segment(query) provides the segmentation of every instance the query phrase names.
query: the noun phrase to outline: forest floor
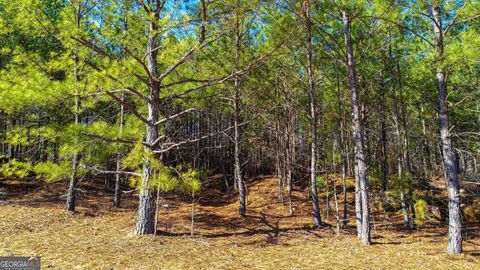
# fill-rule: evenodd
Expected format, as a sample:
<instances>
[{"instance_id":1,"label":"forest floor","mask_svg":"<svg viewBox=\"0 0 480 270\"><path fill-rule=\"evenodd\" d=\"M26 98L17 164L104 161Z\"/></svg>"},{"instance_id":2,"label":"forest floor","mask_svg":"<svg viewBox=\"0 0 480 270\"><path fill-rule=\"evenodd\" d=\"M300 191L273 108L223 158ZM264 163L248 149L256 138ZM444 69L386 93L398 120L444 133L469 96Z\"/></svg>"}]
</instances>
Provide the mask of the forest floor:
<instances>
[{"instance_id":1,"label":"forest floor","mask_svg":"<svg viewBox=\"0 0 480 270\"><path fill-rule=\"evenodd\" d=\"M426 222L417 230L402 230L402 216L397 212L386 212L373 206L372 246L363 246L356 237L352 215L354 206L351 194L347 197L349 220L348 226L337 235L335 231L335 205L332 196L328 219L326 214L325 193L321 198L322 217L327 225L321 229L312 228L311 206L306 188L295 187L293 194L294 215L289 217L288 208L277 201L277 179L264 177L254 179L249 183L247 216L240 219L235 194L226 195L219 187L222 180L213 178L200 195L195 207L195 235L190 237L191 203L188 197L167 195L161 203L169 207L161 208L157 236L132 236L137 198L133 192L124 194L121 208L117 209L111 207L113 192L104 190L101 181L83 183L76 213L67 213L63 208L65 186L61 183L47 184L37 180L26 181L3 179L0 183L0 256L15 255L27 255L41 256L43 269L280 269L480 269L480 223L466 223L467 236L464 242L464 254L457 256L446 254L446 226L434 220ZM339 187L339 208L342 209L343 198Z\"/></svg>"}]
</instances>

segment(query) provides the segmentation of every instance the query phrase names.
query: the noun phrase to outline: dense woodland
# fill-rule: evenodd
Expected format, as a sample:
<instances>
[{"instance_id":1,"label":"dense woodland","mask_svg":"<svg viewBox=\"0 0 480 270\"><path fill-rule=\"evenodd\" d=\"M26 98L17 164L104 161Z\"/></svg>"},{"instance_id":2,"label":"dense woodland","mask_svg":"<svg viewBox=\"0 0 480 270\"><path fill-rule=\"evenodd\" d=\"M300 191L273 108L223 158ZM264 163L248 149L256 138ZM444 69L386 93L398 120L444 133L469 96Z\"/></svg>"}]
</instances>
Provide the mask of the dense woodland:
<instances>
[{"instance_id":1,"label":"dense woodland","mask_svg":"<svg viewBox=\"0 0 480 270\"><path fill-rule=\"evenodd\" d=\"M75 211L79 191L84 183L102 178L106 188L114 190L113 207L121 207L123 193L134 192L139 195L134 231L136 235L153 234L157 231L159 199L163 194L188 194L194 202L204 180L213 175L222 175L222 192L238 197L238 215L245 216L249 211L247 199L249 180L260 175L278 176L277 198L294 215L293 185L308 186L314 227L334 226L338 230L354 219L359 240L366 245L372 244L370 205L379 203L387 211L402 211L404 230L415 229L422 221L428 200L416 192L433 178L445 179L444 218L448 225L448 253L462 253L463 207L467 204L464 183L479 185L480 135L480 2L448 0L394 1L280 1L204 0L176 1L154 0L24 0L15 2L0 0L0 174L4 177L26 178L65 182L65 211ZM340 200L336 194L347 195L346 177L354 177L355 215L347 215L347 199ZM326 192L335 223L325 224L321 208L330 207L319 201L319 192ZM332 177L342 178L341 191L332 182Z\"/></svg>"}]
</instances>

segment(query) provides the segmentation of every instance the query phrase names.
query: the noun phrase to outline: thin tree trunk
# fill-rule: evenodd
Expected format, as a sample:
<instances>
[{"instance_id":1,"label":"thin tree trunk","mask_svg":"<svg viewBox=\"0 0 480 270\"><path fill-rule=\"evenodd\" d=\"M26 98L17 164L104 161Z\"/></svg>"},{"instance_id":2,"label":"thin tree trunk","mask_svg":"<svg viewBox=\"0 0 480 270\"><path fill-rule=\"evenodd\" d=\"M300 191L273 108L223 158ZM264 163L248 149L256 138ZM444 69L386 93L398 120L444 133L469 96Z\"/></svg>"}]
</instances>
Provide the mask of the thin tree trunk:
<instances>
[{"instance_id":1,"label":"thin tree trunk","mask_svg":"<svg viewBox=\"0 0 480 270\"><path fill-rule=\"evenodd\" d=\"M278 181L278 198L280 203L284 204L284 194L283 189L284 183L283 185L284 179L284 174L282 171L282 160L280 152L281 152L283 144L282 143L282 139L280 133L279 121L277 119L276 123L276 127L275 132L277 146L276 144L276 165Z\"/></svg>"},{"instance_id":2,"label":"thin tree trunk","mask_svg":"<svg viewBox=\"0 0 480 270\"><path fill-rule=\"evenodd\" d=\"M289 119L290 121L287 132L286 160L286 172L287 192L288 196L289 212L289 216L293 215L292 194L292 167L294 147L294 139L295 133L294 135L293 127L291 123L292 119Z\"/></svg>"},{"instance_id":3,"label":"thin tree trunk","mask_svg":"<svg viewBox=\"0 0 480 270\"><path fill-rule=\"evenodd\" d=\"M410 156L409 146L408 140L409 136L407 124L407 105L403 96L403 91L402 76L399 61L396 61L396 65L397 69L396 72L398 79L398 85L400 92L399 100L402 125L403 135L402 147L403 157L406 173L405 178L408 179L408 193L407 204L408 210L410 214L411 224L410 223L411 228L415 228L415 209L414 204L413 193L414 185L412 175L411 177L412 171Z\"/></svg>"},{"instance_id":4,"label":"thin tree trunk","mask_svg":"<svg viewBox=\"0 0 480 270\"><path fill-rule=\"evenodd\" d=\"M245 189L244 182L242 178L240 158L240 131L239 127L240 109L240 97L239 93L240 83L240 79L238 75L235 75L234 80L234 96L233 100L234 112L234 176L235 182L238 188L239 194L239 215L244 216L246 212L246 206ZM240 68L240 61L241 39L241 35L238 10L239 2L237 2L236 26L235 30L236 38L235 65L235 71Z\"/></svg>"},{"instance_id":5,"label":"thin tree trunk","mask_svg":"<svg viewBox=\"0 0 480 270\"><path fill-rule=\"evenodd\" d=\"M384 202L384 194L387 189L388 181L388 158L387 141L386 116L386 107L385 92L387 91L386 82L386 77L384 74L382 82L382 88L379 90L381 91L380 110L381 120L380 118L381 132L381 142L382 160L381 169L382 167L381 190L380 190L382 205ZM385 60L385 53L382 49L382 55Z\"/></svg>"},{"instance_id":6,"label":"thin tree trunk","mask_svg":"<svg viewBox=\"0 0 480 270\"><path fill-rule=\"evenodd\" d=\"M457 169L455 165L455 158L453 152L453 148L449 132L448 117L447 90L447 83L445 71L442 67L442 61L444 57L444 47L442 27L441 9L439 5L432 6L432 13L434 20L434 24L436 55L437 68L436 75L438 90L439 110L440 135L443 148L443 154L446 177L448 197L449 222L448 239L448 252L452 254L458 254L462 253L462 225L460 205L460 197L459 186L457 176Z\"/></svg>"},{"instance_id":7,"label":"thin tree trunk","mask_svg":"<svg viewBox=\"0 0 480 270\"><path fill-rule=\"evenodd\" d=\"M196 192L192 191L192 195L191 210L191 236L195 235L194 234L195 212L195 193Z\"/></svg>"},{"instance_id":8,"label":"thin tree trunk","mask_svg":"<svg viewBox=\"0 0 480 270\"><path fill-rule=\"evenodd\" d=\"M336 227L336 233L339 234L340 232L340 223L339 210L337 194L337 170L336 172L337 167L336 158L337 144L337 140L335 137L333 145L332 160L333 182L333 188L335 205L335 209Z\"/></svg>"},{"instance_id":9,"label":"thin tree trunk","mask_svg":"<svg viewBox=\"0 0 480 270\"><path fill-rule=\"evenodd\" d=\"M422 133L423 137L422 144L423 142L422 149L422 158L424 170L424 176L427 180L429 176L429 172L433 166L432 167L431 157L431 153L427 136L426 131L426 127L424 113L424 108L422 104L420 108L421 112L420 114L422 125Z\"/></svg>"},{"instance_id":10,"label":"thin tree trunk","mask_svg":"<svg viewBox=\"0 0 480 270\"><path fill-rule=\"evenodd\" d=\"M313 57L312 30L312 25L310 15L310 4L308 0L304 3L306 4L305 11L305 16L307 27L307 64L308 80L310 103L310 109L309 113L311 130L310 160L310 174L311 196L313 208L314 219L314 223L318 228L321 224L321 220L318 200L316 180L316 143L317 121L316 107L315 94L315 85L312 65Z\"/></svg>"},{"instance_id":11,"label":"thin tree trunk","mask_svg":"<svg viewBox=\"0 0 480 270\"><path fill-rule=\"evenodd\" d=\"M352 121L354 144L355 168L355 172L356 184L360 185L359 190L361 199L361 203L360 207L361 211L360 237L363 243L370 246L370 213L369 206L368 183L368 179L367 168L363 151L362 138L362 128L360 119L359 98L357 95L357 80L355 70L355 62L353 52L353 48L350 31L350 24L351 22L349 16L345 10L343 13L343 17L345 32L344 31L348 65L347 63L348 76L350 84L350 90L352 109Z\"/></svg>"},{"instance_id":12,"label":"thin tree trunk","mask_svg":"<svg viewBox=\"0 0 480 270\"><path fill-rule=\"evenodd\" d=\"M155 216L154 235L156 236L158 232L158 224L159 216L160 198L160 189L157 189L156 194L155 212Z\"/></svg>"},{"instance_id":13,"label":"thin tree trunk","mask_svg":"<svg viewBox=\"0 0 480 270\"><path fill-rule=\"evenodd\" d=\"M75 211L76 199L77 177L79 161L79 155L75 149L75 152L72 159L72 172L68 187L67 195L66 208L69 211ZM79 125L80 101L80 94L78 89L75 84L75 113L74 111L75 119L75 125ZM74 69L73 73L74 79L74 83L77 84L79 80L78 68L79 60L77 53L77 49L75 47L74 52L73 67ZM80 28L81 15L80 14L80 9L79 7L75 14L75 19L77 28ZM75 143L76 146L76 140Z\"/></svg>"},{"instance_id":14,"label":"thin tree trunk","mask_svg":"<svg viewBox=\"0 0 480 270\"><path fill-rule=\"evenodd\" d=\"M115 192L113 205L114 207L118 207L120 206L121 196L121 176L120 174L116 174L115 185ZM121 105L120 110L120 114L119 133L119 137L121 137L123 132L123 123L124 111L124 107L125 106ZM119 152L119 144L117 143L116 147L117 153L116 166L116 170L119 171L121 170L121 155ZM123 101L123 97L122 95L122 99Z\"/></svg>"},{"instance_id":15,"label":"thin tree trunk","mask_svg":"<svg viewBox=\"0 0 480 270\"><path fill-rule=\"evenodd\" d=\"M398 112L400 111L398 98L397 87L394 82L391 95L393 103L392 117L394 124L394 132L396 141L397 167L397 175L400 188L400 195L401 211L403 214L403 225L404 229L409 229L409 219L404 188L405 190L404 180L405 182L404 162L403 145L402 134L403 134L400 128L399 117L400 113ZM391 35L388 31L389 49L389 70L393 77L395 72L393 61L393 57Z\"/></svg>"},{"instance_id":16,"label":"thin tree trunk","mask_svg":"<svg viewBox=\"0 0 480 270\"><path fill-rule=\"evenodd\" d=\"M341 97L340 76L337 67L335 66L336 73L337 79L337 96L339 120L340 140L341 166L342 180L343 202L343 226L345 227L347 224L347 200L346 177L346 173L347 167L346 162L345 149L344 124L343 109Z\"/></svg>"},{"instance_id":17,"label":"thin tree trunk","mask_svg":"<svg viewBox=\"0 0 480 270\"><path fill-rule=\"evenodd\" d=\"M120 174L116 174L115 177L115 184L114 197L113 206L116 207L120 207L121 197L121 181L122 179ZM124 106L122 103L120 106L119 125L119 130L118 135L121 139L123 133L124 111ZM120 146L118 142L116 145L117 158L116 156L116 170L119 171L121 170L121 161ZM124 26L126 32L128 29L128 3L125 7ZM127 54L126 49L126 45L124 48L124 58ZM124 100L124 95L122 92L121 99L123 102Z\"/></svg>"}]
</instances>

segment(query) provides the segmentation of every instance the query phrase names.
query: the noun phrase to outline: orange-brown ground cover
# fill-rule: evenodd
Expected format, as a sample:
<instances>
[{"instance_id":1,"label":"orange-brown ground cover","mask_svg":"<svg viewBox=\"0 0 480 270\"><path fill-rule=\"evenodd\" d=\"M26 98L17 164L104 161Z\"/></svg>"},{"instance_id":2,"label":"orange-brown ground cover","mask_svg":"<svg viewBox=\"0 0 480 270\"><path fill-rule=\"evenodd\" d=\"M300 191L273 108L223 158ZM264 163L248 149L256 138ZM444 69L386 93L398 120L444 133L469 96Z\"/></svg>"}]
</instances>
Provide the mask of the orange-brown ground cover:
<instances>
[{"instance_id":1,"label":"orange-brown ground cover","mask_svg":"<svg viewBox=\"0 0 480 270\"><path fill-rule=\"evenodd\" d=\"M288 216L288 207L277 202L277 179L265 177L250 181L248 192L248 216L241 219L237 213L237 204L234 193L227 196L216 186L220 184L213 179L207 183L196 204L195 237L190 237L191 204L188 197L167 196L161 204L170 206L160 211L159 235L138 237L130 235L134 224L136 200L133 192L124 194L122 209L111 208L112 192L103 191L100 183L84 183L76 214L64 212L61 196L65 190L62 183L45 184L36 180L28 181L0 180L0 191L9 193L0 197L8 202L0 204L0 255L36 255L42 257L43 269L430 269L480 269L480 224L472 223L467 224L467 238L464 242L465 254L458 256L446 255L446 227L434 221L427 222L418 230L405 231L401 229L401 215L384 211L373 207L372 246L362 246L356 238L351 216L353 211L352 196L348 196L350 217L349 227L340 231L340 236L335 233L334 201L331 196L331 208L326 219L325 196L321 200L322 216L328 225L319 230L312 229L311 206L304 188L296 187L294 191L294 216ZM343 198L339 193L340 210Z\"/></svg>"}]
</instances>

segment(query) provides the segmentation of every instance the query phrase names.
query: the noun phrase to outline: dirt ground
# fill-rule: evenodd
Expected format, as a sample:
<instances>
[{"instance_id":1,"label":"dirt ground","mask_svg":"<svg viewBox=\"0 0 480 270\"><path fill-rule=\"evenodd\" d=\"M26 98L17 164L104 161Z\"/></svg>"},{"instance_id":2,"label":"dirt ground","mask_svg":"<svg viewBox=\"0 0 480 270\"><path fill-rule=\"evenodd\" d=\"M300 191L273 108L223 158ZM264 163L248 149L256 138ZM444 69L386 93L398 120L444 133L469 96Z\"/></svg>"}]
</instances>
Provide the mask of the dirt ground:
<instances>
[{"instance_id":1,"label":"dirt ground","mask_svg":"<svg viewBox=\"0 0 480 270\"><path fill-rule=\"evenodd\" d=\"M87 182L82 185L76 213L67 213L63 208L65 186L61 183L47 184L37 180L0 180L0 255L33 255L42 257L42 269L353 269L480 269L480 223L467 223L464 244L464 254L456 256L446 254L446 226L436 221L428 221L417 230L402 230L402 217L399 213L383 211L372 206L372 246L362 246L356 238L353 221L353 197L347 197L350 224L337 235L335 231L335 205L332 195L327 218L325 194L321 198L322 217L327 225L321 229L312 228L311 206L305 188L295 187L293 194L294 215L289 215L287 205L282 205L277 198L277 179L264 177L253 180L249 183L247 217L239 218L235 194L225 195L213 178L196 200L194 237L190 237L191 203L188 197L170 195L163 198L159 219L157 236L132 236L137 198L134 192L124 193L122 207L117 209L111 207L113 192L104 190L101 182ZM339 192L338 201L341 210L343 198Z\"/></svg>"}]
</instances>

